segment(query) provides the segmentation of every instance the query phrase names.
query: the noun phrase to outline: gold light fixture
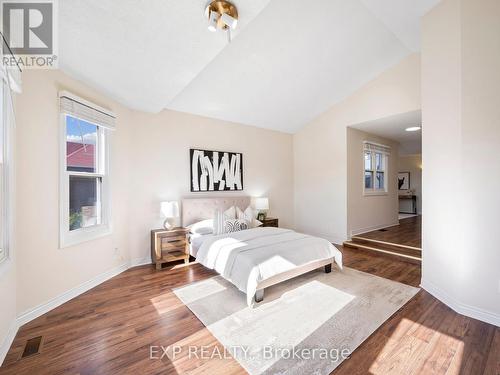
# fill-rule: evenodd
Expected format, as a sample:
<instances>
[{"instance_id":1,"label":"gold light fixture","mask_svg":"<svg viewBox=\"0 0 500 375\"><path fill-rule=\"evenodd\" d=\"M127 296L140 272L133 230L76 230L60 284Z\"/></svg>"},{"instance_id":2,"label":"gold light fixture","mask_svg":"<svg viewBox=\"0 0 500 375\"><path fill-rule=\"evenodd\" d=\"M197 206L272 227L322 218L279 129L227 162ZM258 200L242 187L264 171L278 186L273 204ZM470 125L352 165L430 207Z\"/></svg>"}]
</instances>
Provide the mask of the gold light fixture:
<instances>
[{"instance_id":1,"label":"gold light fixture","mask_svg":"<svg viewBox=\"0 0 500 375\"><path fill-rule=\"evenodd\" d=\"M210 31L214 32L218 30L223 30L227 32L229 41L231 40L231 30L234 30L236 28L238 19L238 12L236 6L228 1L224 0L215 0L208 4L205 10L205 14L209 22L208 27Z\"/></svg>"}]
</instances>

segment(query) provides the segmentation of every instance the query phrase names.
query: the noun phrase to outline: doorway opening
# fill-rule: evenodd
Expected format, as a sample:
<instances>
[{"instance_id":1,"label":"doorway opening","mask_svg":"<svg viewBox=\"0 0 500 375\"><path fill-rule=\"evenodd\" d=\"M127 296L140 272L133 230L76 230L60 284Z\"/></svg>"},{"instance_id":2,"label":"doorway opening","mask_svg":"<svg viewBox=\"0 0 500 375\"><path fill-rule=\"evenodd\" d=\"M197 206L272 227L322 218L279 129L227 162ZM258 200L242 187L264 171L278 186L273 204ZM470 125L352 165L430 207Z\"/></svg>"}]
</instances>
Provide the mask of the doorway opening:
<instances>
[{"instance_id":1,"label":"doorway opening","mask_svg":"<svg viewBox=\"0 0 500 375\"><path fill-rule=\"evenodd\" d=\"M343 245L363 250L378 253L382 256L394 256L413 263L421 263L422 241L422 162L421 111L417 110L359 124L353 125L347 129L348 225L349 240Z\"/></svg>"}]
</instances>

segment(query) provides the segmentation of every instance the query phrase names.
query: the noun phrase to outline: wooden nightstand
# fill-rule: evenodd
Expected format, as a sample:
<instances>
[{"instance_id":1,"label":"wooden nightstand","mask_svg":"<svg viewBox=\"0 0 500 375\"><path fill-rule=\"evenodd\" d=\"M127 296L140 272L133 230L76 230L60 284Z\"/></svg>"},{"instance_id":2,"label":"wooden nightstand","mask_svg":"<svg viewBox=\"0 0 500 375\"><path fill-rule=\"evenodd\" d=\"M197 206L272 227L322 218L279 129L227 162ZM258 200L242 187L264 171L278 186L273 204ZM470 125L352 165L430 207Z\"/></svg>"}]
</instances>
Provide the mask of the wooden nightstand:
<instances>
[{"instance_id":1,"label":"wooden nightstand","mask_svg":"<svg viewBox=\"0 0 500 375\"><path fill-rule=\"evenodd\" d=\"M261 227L278 227L279 225L279 219L277 218L269 218L269 217L261 221L263 224L262 223Z\"/></svg>"},{"instance_id":2,"label":"wooden nightstand","mask_svg":"<svg viewBox=\"0 0 500 375\"><path fill-rule=\"evenodd\" d=\"M156 270L161 270L163 262L164 263L181 260L184 260L185 264L189 262L189 245L187 239L188 229L184 228L175 228L171 230L162 229L152 230L151 233L151 254L152 260L156 265Z\"/></svg>"}]
</instances>

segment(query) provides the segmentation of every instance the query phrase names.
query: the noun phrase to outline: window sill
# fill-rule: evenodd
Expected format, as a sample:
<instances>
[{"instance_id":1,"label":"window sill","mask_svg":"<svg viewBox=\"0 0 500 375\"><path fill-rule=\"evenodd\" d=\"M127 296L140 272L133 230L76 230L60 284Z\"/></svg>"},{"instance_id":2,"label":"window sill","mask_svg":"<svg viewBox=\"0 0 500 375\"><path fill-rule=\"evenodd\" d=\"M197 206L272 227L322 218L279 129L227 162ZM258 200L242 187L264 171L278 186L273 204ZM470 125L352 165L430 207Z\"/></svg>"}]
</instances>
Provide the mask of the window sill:
<instances>
[{"instance_id":1,"label":"window sill","mask_svg":"<svg viewBox=\"0 0 500 375\"><path fill-rule=\"evenodd\" d=\"M364 191L363 194L363 196L387 196L388 194L388 192L382 191L379 192L375 191Z\"/></svg>"},{"instance_id":2,"label":"window sill","mask_svg":"<svg viewBox=\"0 0 500 375\"><path fill-rule=\"evenodd\" d=\"M69 232L65 232L61 234L60 243L60 249L61 249L77 245L111 235L112 234L111 225L103 225L95 227L81 229Z\"/></svg>"}]
</instances>

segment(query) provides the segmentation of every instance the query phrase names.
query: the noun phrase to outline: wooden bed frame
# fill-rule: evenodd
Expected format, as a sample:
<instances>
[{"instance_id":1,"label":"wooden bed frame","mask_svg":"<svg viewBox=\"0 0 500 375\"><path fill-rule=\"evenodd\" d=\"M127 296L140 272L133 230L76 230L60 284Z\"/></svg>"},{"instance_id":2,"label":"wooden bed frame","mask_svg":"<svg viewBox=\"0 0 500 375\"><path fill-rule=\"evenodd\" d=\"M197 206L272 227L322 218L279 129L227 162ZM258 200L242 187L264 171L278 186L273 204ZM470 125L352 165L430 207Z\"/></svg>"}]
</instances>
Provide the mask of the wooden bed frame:
<instances>
[{"instance_id":1,"label":"wooden bed frame","mask_svg":"<svg viewBox=\"0 0 500 375\"><path fill-rule=\"evenodd\" d=\"M238 207L244 211L251 203L251 198L243 196L228 197L210 198L187 198L182 200L182 217L181 217L183 228L199 221L213 218L216 210L224 211L233 206ZM324 267L326 273L330 273L332 268L333 258L328 258L311 262L307 264L276 275L261 282L257 285L257 290L255 296L255 302L263 302L265 288L272 286L322 267Z\"/></svg>"}]
</instances>

